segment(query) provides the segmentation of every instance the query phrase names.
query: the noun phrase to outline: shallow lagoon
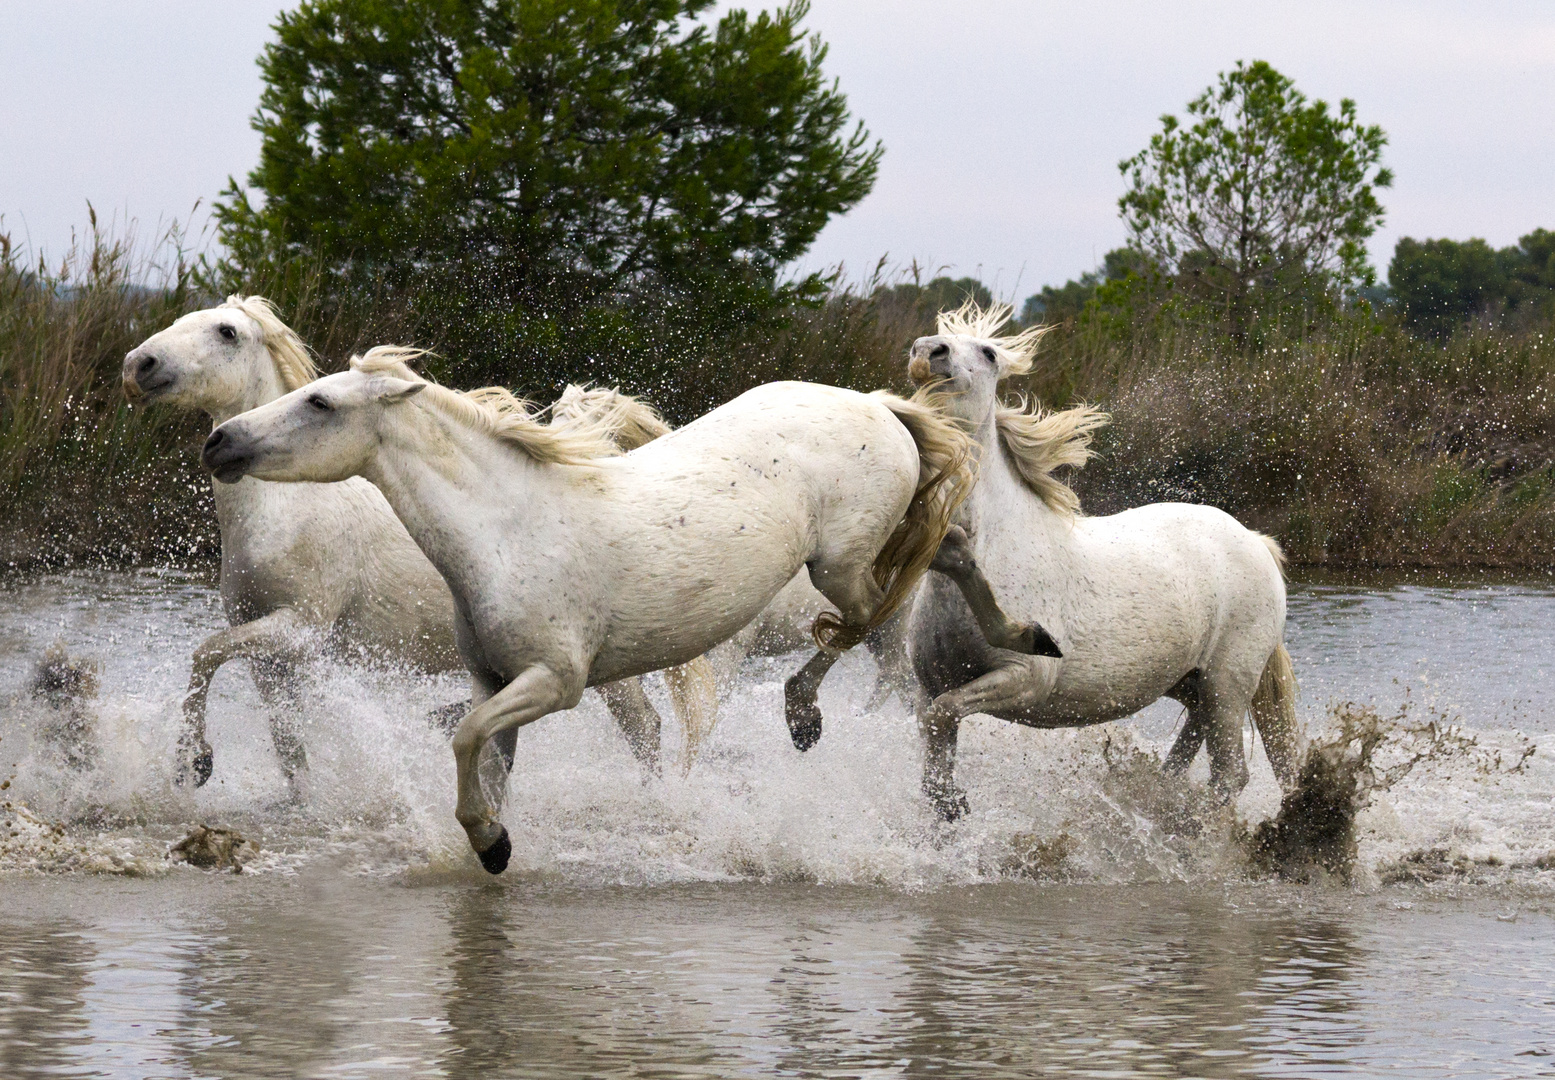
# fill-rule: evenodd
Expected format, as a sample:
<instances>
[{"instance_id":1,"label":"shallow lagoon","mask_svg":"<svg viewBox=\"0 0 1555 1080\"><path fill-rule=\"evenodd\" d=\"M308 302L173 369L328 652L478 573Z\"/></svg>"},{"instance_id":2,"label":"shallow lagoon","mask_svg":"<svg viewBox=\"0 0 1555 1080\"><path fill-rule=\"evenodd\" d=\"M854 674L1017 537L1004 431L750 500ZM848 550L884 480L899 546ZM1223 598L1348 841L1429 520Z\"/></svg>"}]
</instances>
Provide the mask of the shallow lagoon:
<instances>
[{"instance_id":1,"label":"shallow lagoon","mask_svg":"<svg viewBox=\"0 0 1555 1080\"><path fill-rule=\"evenodd\" d=\"M1130 723L1047 734L976 720L963 737L963 771L974 813L955 828L937 825L918 799L912 720L898 700L867 710L874 670L866 656L849 657L823 688L827 738L804 758L790 748L780 714L785 661L751 661L729 693L707 756L685 777L644 778L596 701L525 730L505 818L515 837L514 870L497 881L479 871L452 819L451 758L420 716L462 693L458 682L328 664L309 685L303 711L312 770L301 802L288 801L251 685L237 664L219 677L211 701L217 775L197 793L174 788L167 765L190 649L222 620L214 590L199 577L140 571L11 579L0 592L0 750L15 806L0 837L0 1075L1002 1075L1310 1075L1322 1073L1517 1076L1555 1072L1555 873L1534 864L1555 847L1555 589L1547 579L1320 577L1293 585L1289 633L1308 724L1321 727L1331 701L1354 700L1463 723L1482 752L1420 769L1365 812L1358 885L1301 886L1252 881L1223 838L1175 836L1105 756L1166 745L1181 710L1163 703ZM31 662L56 639L101 665L95 764L72 771L42 733L48 717L22 693ZM235 826L261 841L262 854L241 877L168 865L166 846L198 821ZM1248 822L1271 813L1278 797L1260 751L1253 751L1254 780L1237 807ZM1391 862L1431 847L1443 849L1431 883L1383 884ZM1030 851L1061 838L1065 858L1032 864ZM1508 771L1528 740L1542 747L1519 772Z\"/></svg>"}]
</instances>

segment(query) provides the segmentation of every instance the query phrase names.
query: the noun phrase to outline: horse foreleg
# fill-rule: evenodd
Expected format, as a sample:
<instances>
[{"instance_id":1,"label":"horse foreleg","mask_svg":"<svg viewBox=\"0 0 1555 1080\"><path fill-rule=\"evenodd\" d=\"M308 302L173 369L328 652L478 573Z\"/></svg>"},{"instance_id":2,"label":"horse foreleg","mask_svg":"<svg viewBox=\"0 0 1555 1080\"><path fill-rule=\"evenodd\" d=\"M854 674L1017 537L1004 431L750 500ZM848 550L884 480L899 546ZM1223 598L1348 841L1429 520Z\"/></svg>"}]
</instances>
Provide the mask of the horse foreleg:
<instances>
[{"instance_id":1,"label":"horse foreleg","mask_svg":"<svg viewBox=\"0 0 1555 1080\"><path fill-rule=\"evenodd\" d=\"M238 658L261 659L299 659L304 650L297 640L311 626L295 609L280 609L261 618L220 631L207 637L194 652L190 681L182 707L184 724L178 742L178 762L175 780L181 785L192 777L196 787L204 786L213 771L213 752L206 738L206 711L209 688L216 672L230 660Z\"/></svg>"},{"instance_id":2,"label":"horse foreleg","mask_svg":"<svg viewBox=\"0 0 1555 1080\"><path fill-rule=\"evenodd\" d=\"M976 563L967 534L958 526L951 526L930 564L930 569L948 576L957 586L971 609L979 628L990 645L1023 654L1061 658L1063 653L1049 633L1039 625L1027 625L1016 622L1002 610L989 583Z\"/></svg>"},{"instance_id":3,"label":"horse foreleg","mask_svg":"<svg viewBox=\"0 0 1555 1080\"><path fill-rule=\"evenodd\" d=\"M954 821L968 812L969 807L965 792L955 784L954 772L960 717L935 709L926 694L919 691L917 713L920 736L924 745L924 760L921 787L943 821Z\"/></svg>"},{"instance_id":4,"label":"horse foreleg","mask_svg":"<svg viewBox=\"0 0 1555 1080\"><path fill-rule=\"evenodd\" d=\"M503 872L512 853L508 835L482 789L479 766L481 750L496 734L515 730L550 713L574 706L582 692L581 680L576 687L569 686L560 676L542 665L529 668L470 712L461 722L452 743L456 763L458 796L455 814L484 868L493 875Z\"/></svg>"},{"instance_id":5,"label":"horse foreleg","mask_svg":"<svg viewBox=\"0 0 1555 1080\"><path fill-rule=\"evenodd\" d=\"M631 678L600 685L596 687L638 761L657 774L660 769L661 718L649 700L638 678Z\"/></svg>"},{"instance_id":6,"label":"horse foreleg","mask_svg":"<svg viewBox=\"0 0 1555 1080\"><path fill-rule=\"evenodd\" d=\"M954 758L960 720L975 713L1009 711L1031 703L1033 696L1044 696L1051 688L1051 682L1044 685L1033 679L1025 664L1015 663L989 672L958 688L948 691L926 704L920 699L919 724L926 748L922 787L941 817L951 822L967 813L969 809L965 793L954 781Z\"/></svg>"}]
</instances>

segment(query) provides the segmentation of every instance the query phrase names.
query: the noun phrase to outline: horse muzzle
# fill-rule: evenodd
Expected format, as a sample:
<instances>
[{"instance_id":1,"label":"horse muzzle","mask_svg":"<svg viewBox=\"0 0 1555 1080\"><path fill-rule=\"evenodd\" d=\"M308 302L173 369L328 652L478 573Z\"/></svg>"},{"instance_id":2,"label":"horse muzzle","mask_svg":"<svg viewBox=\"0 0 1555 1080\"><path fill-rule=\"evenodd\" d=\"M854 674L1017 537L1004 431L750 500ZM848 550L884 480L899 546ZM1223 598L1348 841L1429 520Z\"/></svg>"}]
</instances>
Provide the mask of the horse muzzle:
<instances>
[{"instance_id":1,"label":"horse muzzle","mask_svg":"<svg viewBox=\"0 0 1555 1080\"><path fill-rule=\"evenodd\" d=\"M131 403L148 402L173 385L175 379L155 355L138 355L134 351L125 358L121 374L121 385L126 398Z\"/></svg>"},{"instance_id":2,"label":"horse muzzle","mask_svg":"<svg viewBox=\"0 0 1555 1080\"><path fill-rule=\"evenodd\" d=\"M246 475L252 463L252 452L242 444L246 441L226 431L224 424L212 432L203 446L201 456L202 464L222 483L235 484Z\"/></svg>"}]
</instances>

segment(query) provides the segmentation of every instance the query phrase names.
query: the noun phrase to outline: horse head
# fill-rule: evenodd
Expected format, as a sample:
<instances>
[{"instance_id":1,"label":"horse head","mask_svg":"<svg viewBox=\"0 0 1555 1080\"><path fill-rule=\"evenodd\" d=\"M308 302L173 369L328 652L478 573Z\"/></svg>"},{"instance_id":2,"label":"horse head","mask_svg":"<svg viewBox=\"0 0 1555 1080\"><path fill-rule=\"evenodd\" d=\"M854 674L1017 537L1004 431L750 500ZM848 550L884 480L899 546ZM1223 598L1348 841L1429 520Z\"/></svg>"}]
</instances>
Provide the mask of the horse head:
<instances>
[{"instance_id":1,"label":"horse head","mask_svg":"<svg viewBox=\"0 0 1555 1080\"><path fill-rule=\"evenodd\" d=\"M933 385L947 393L949 410L962 420L974 426L981 425L993 411L998 402L998 384L1006 378L1030 372L1036 345L1047 327L1034 327L1012 335L1000 336L997 332L1008 320L1013 308L997 302L984 311L970 300L957 311L939 313L935 335L918 338L909 351L908 375L917 386Z\"/></svg>"},{"instance_id":2,"label":"horse head","mask_svg":"<svg viewBox=\"0 0 1555 1080\"><path fill-rule=\"evenodd\" d=\"M202 462L220 482L235 483L245 476L274 481L333 482L360 475L377 453L383 412L428 387L427 382L356 368L326 376L216 426L202 449Z\"/></svg>"},{"instance_id":3,"label":"horse head","mask_svg":"<svg viewBox=\"0 0 1555 1080\"><path fill-rule=\"evenodd\" d=\"M127 399L139 403L164 402L202 410L217 417L229 416L273 399L313 379L317 373L311 358L298 337L279 319L273 306L261 297L231 297L221 306L189 313L126 354L120 374Z\"/></svg>"}]
</instances>

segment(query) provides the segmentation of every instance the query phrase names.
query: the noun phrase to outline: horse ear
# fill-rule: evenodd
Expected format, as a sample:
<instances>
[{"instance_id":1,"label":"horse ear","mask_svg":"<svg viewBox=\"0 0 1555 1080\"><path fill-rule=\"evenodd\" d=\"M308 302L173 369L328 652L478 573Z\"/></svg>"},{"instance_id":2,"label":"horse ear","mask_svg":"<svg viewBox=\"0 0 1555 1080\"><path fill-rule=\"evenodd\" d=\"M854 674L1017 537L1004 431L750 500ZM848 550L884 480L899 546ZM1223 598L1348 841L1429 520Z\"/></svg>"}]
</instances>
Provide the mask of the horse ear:
<instances>
[{"instance_id":1,"label":"horse ear","mask_svg":"<svg viewBox=\"0 0 1555 1080\"><path fill-rule=\"evenodd\" d=\"M421 381L404 380L388 376L380 376L375 387L377 399L388 403L400 401L424 390L428 384Z\"/></svg>"}]
</instances>

